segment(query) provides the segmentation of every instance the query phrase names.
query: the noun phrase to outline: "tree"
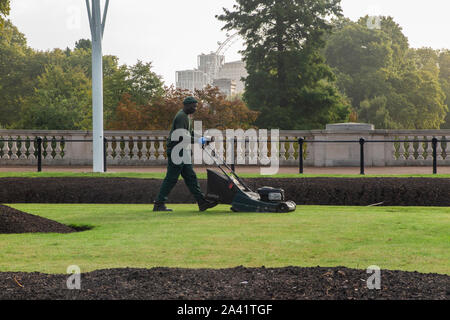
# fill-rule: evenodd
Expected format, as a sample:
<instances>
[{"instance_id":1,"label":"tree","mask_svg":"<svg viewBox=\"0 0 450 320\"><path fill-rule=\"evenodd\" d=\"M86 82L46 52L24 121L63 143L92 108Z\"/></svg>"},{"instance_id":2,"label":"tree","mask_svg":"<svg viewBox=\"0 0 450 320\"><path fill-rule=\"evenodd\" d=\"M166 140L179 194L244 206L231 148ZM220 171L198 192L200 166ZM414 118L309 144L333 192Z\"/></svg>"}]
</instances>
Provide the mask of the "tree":
<instances>
[{"instance_id":1,"label":"tree","mask_svg":"<svg viewBox=\"0 0 450 320\"><path fill-rule=\"evenodd\" d=\"M108 129L115 130L167 130L169 129L176 114L182 107L182 102L187 95L194 95L199 102L197 111L194 115L194 120L201 120L204 128L215 128L219 129L234 128L241 128L246 129L252 127L258 115L257 112L249 110L243 101L237 98L229 100L215 87L209 86L202 90L196 90L195 93L191 93L186 90L176 89L173 86L165 88L163 95L153 97L147 105L139 105L131 99L131 95L127 93L124 94L116 110L114 120L108 125Z\"/></svg>"},{"instance_id":2,"label":"tree","mask_svg":"<svg viewBox=\"0 0 450 320\"><path fill-rule=\"evenodd\" d=\"M442 129L450 129L450 50L443 50L439 52L439 80L442 89L446 97L445 104L449 110L446 115L445 122L441 126Z\"/></svg>"},{"instance_id":3,"label":"tree","mask_svg":"<svg viewBox=\"0 0 450 320\"><path fill-rule=\"evenodd\" d=\"M33 55L32 50L28 48L25 37L9 20L4 23L0 38L0 115L0 126L5 127L9 127L20 118L19 107L21 103L22 97L29 93L31 89L27 86L30 82L30 78L32 71L29 67L28 61Z\"/></svg>"},{"instance_id":4,"label":"tree","mask_svg":"<svg viewBox=\"0 0 450 320\"><path fill-rule=\"evenodd\" d=\"M255 0L251 1L237 0L238 4L233 7L234 11L223 9L225 13L216 17L225 23L224 30L237 30L245 40L246 48L243 53L248 73L244 95L244 99L251 109L261 111L257 123L259 127L290 129L309 129L323 127L326 123L346 120L349 110L334 84L335 77L320 54L320 48L324 46L323 35L332 28L327 17L341 15L340 0Z\"/></svg>"},{"instance_id":5,"label":"tree","mask_svg":"<svg viewBox=\"0 0 450 320\"><path fill-rule=\"evenodd\" d=\"M138 104L145 104L149 102L152 97L159 96L163 95L163 82L161 81L161 77L157 75L151 70L152 66L152 62L146 63L141 62L143 61L138 60L136 64L128 68L129 74L128 78L129 86L130 93L134 100Z\"/></svg>"},{"instance_id":6,"label":"tree","mask_svg":"<svg viewBox=\"0 0 450 320\"><path fill-rule=\"evenodd\" d=\"M0 0L0 27L2 27L4 22L4 18L9 15L10 9L10 0Z\"/></svg>"},{"instance_id":7,"label":"tree","mask_svg":"<svg viewBox=\"0 0 450 320\"><path fill-rule=\"evenodd\" d=\"M91 40L87 39L81 39L77 41L76 41L75 45L75 49L81 49L88 50L92 50L92 44Z\"/></svg>"},{"instance_id":8,"label":"tree","mask_svg":"<svg viewBox=\"0 0 450 320\"><path fill-rule=\"evenodd\" d=\"M144 63L140 61L134 66L120 65L118 57L106 54L103 58L103 78L104 88L103 92L104 104L104 115L105 127L108 122L113 121L116 113L116 109L125 93L130 100L135 102L139 105L144 104L155 95L162 94L163 89L163 84L159 76L154 73L151 69L151 63ZM57 63L64 66L65 71L71 68L78 68L85 74L87 78L91 79L92 75L92 58L91 41L87 39L81 39L77 41L73 50L65 51L64 57L58 48L52 52L59 58L53 58L50 64ZM89 125L86 120L84 126Z\"/></svg>"},{"instance_id":9,"label":"tree","mask_svg":"<svg viewBox=\"0 0 450 320\"><path fill-rule=\"evenodd\" d=\"M397 30L393 31L394 25L389 18L381 18L381 29L368 29L367 24L368 15L357 22L346 21L344 25L340 24L336 27L334 32L329 36L325 50L325 55L327 62L333 69L337 76L339 89L348 97L352 103L353 108L358 111L362 101L366 99L381 95L387 91L386 82L389 70L400 69L395 63L403 61L402 57L406 54L408 48L403 52L398 48L404 48L406 39L401 39L399 44L395 45L395 51L393 41L388 34L394 34L401 33L401 29L397 25ZM389 28L389 32L384 31L384 27Z\"/></svg>"},{"instance_id":10,"label":"tree","mask_svg":"<svg viewBox=\"0 0 450 320\"><path fill-rule=\"evenodd\" d=\"M428 48L416 49L410 49L407 38L403 35L401 27L390 17L381 17L381 29L371 29L367 27L368 15L354 22L348 20L336 22L335 32L329 36L325 50L327 61L332 67L337 77L338 89L349 98L353 109L357 112L358 120L373 123L377 128L394 129L424 129L439 128L442 123L447 109L444 103L445 96L441 88L439 77L438 56L434 50Z\"/></svg>"},{"instance_id":11,"label":"tree","mask_svg":"<svg viewBox=\"0 0 450 320\"><path fill-rule=\"evenodd\" d=\"M91 94L91 83L81 68L69 68L65 70L61 65L49 65L42 75L38 77L38 82L33 95L24 101L22 108L20 120L15 126L19 128L53 130L87 130L91 128L92 111L90 106Z\"/></svg>"},{"instance_id":12,"label":"tree","mask_svg":"<svg viewBox=\"0 0 450 320\"><path fill-rule=\"evenodd\" d=\"M224 130L227 129L247 129L255 127L255 122L259 113L249 109L242 99L237 96L229 99L216 87L208 86L202 90L196 90L195 95L200 102L201 102L195 115L195 119L203 121L203 128L212 128Z\"/></svg>"}]
</instances>

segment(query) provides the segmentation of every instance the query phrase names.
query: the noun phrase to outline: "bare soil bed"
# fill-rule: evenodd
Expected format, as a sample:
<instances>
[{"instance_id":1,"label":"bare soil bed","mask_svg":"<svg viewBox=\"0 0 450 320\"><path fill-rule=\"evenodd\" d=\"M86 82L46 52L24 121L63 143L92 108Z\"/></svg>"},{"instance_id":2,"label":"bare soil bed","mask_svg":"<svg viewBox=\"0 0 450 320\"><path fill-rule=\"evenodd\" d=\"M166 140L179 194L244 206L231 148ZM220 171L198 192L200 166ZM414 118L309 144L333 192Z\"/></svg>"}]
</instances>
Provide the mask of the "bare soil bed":
<instances>
[{"instance_id":1,"label":"bare soil bed","mask_svg":"<svg viewBox=\"0 0 450 320\"><path fill-rule=\"evenodd\" d=\"M288 267L275 269L265 268L251 268L237 267L228 269L188 269L166 268L140 269L121 269L99 270L81 275L81 290L67 290L68 275L50 275L38 273L0 273L0 299L86 299L130 299L135 300L146 299L171 300L169 299L196 300L291 300L328 299L339 300L356 299L360 300L371 299L431 299L448 300L450 296L450 276L444 275L381 270L381 290L368 290L366 281L370 275L364 270L349 269L344 267L328 268L317 267L313 268Z\"/></svg>"},{"instance_id":2,"label":"bare soil bed","mask_svg":"<svg viewBox=\"0 0 450 320\"><path fill-rule=\"evenodd\" d=\"M286 198L294 201L299 205L340 205L363 206L381 203L386 206L450 206L450 179L440 178L287 178L281 179L273 178L244 179L250 187L255 188L265 186L280 187L285 190ZM156 179L115 178L0 178L0 203L152 203L155 199L163 180ZM194 203L194 199L188 190L183 181L179 181L170 195L169 202L174 203ZM201 187L206 193L206 180L200 180Z\"/></svg>"},{"instance_id":3,"label":"bare soil bed","mask_svg":"<svg viewBox=\"0 0 450 320\"><path fill-rule=\"evenodd\" d=\"M26 213L4 205L0 205L0 234L36 233L67 233L76 232L76 230L72 228L52 220Z\"/></svg>"}]
</instances>

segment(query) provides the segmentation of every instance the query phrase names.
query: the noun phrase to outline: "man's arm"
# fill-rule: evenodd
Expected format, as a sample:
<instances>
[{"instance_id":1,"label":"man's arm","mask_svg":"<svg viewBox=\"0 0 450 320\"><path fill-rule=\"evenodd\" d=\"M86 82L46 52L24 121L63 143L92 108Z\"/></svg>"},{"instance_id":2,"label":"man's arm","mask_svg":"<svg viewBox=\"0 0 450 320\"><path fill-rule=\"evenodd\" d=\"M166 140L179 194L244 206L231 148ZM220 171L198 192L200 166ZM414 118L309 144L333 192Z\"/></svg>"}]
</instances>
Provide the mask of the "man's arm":
<instances>
[{"instance_id":1,"label":"man's arm","mask_svg":"<svg viewBox=\"0 0 450 320\"><path fill-rule=\"evenodd\" d=\"M184 133L182 137L180 137L178 142L181 142L182 139L186 139L186 140L190 139L192 144L193 142L193 136L192 132L189 132L189 119L184 117L179 116L175 118L174 124L174 128L175 130L180 129L184 129L185 131L185 135Z\"/></svg>"}]
</instances>

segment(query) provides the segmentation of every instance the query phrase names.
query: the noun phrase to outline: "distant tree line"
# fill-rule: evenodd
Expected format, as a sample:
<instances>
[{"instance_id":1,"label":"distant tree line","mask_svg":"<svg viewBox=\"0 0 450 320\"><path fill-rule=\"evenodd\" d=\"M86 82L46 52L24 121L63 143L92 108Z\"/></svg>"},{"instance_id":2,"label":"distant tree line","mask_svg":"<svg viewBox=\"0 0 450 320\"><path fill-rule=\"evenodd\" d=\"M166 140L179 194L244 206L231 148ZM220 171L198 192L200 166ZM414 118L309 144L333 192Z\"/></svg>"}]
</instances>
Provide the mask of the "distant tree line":
<instances>
[{"instance_id":1,"label":"distant tree line","mask_svg":"<svg viewBox=\"0 0 450 320\"><path fill-rule=\"evenodd\" d=\"M416 49L410 48L407 38L398 24L390 17L379 17L379 25L374 25L367 15L354 22L342 16L340 0L258 0L254 1L238 0L232 11L224 8L224 13L216 18L225 22L224 30L237 30L245 41L246 47L243 52L248 71L244 96L244 100L250 108L261 111L255 124L265 127L278 127L284 129L321 129L327 123L342 121L372 122L377 128L396 129L423 129L450 128L449 104L450 100L450 50Z\"/></svg>"},{"instance_id":2,"label":"distant tree line","mask_svg":"<svg viewBox=\"0 0 450 320\"><path fill-rule=\"evenodd\" d=\"M24 36L7 20L3 28L0 43L0 124L3 128L87 130L91 128L92 122L91 44L90 40L81 40L77 42L74 49L55 49L51 51L37 51L28 47ZM116 109L123 95L127 94L137 103L143 103L155 96L163 94L162 80L151 70L152 64L139 61L134 66L119 65L117 57L106 54L103 58L104 84L104 116L106 124L114 119Z\"/></svg>"},{"instance_id":3,"label":"distant tree line","mask_svg":"<svg viewBox=\"0 0 450 320\"><path fill-rule=\"evenodd\" d=\"M90 130L92 126L91 40L82 39L77 42L74 49L43 51L34 50L27 46L26 39L10 21L6 21L0 39L0 128L21 129L76 130ZM196 119L203 120L206 127L227 128L245 128L253 126L258 113L250 110L238 97L229 100L215 88L209 87L192 93L171 87L165 87L160 77L152 71L152 64L139 61L133 66L119 65L117 57L106 54L103 58L104 86L104 121L106 129L123 130L165 130L169 128L175 114L182 106L181 102L188 95L195 95L200 101Z\"/></svg>"},{"instance_id":4,"label":"distant tree line","mask_svg":"<svg viewBox=\"0 0 450 320\"><path fill-rule=\"evenodd\" d=\"M427 129L450 128L450 50L434 50L430 48L422 48L418 49L410 48L407 37L403 34L400 26L390 17L380 17L380 28L368 28L368 16L354 22L344 18L335 20L332 34L327 37L326 46L323 51L327 61L336 76L336 83L342 95L346 97L351 104L352 109L359 121L373 123L377 128L396 129Z\"/></svg>"},{"instance_id":5,"label":"distant tree line","mask_svg":"<svg viewBox=\"0 0 450 320\"><path fill-rule=\"evenodd\" d=\"M423 129L450 128L450 50L412 49L400 26L390 17L380 17L380 28L369 28L366 16L354 22L342 16L340 0L237 0L233 10L226 10L216 18L224 22L224 30L236 30L245 39L246 47L242 52L249 76L245 79L245 91L242 97L227 98L216 88L210 87L192 92L164 86L162 79L153 70L152 63L139 61L133 66L120 65L117 56L104 55L104 120L106 129L127 130L145 130L168 129L185 95L195 95L200 102L196 118L204 121L206 127L237 128L323 129L326 123L353 121L373 123L377 128L396 129ZM80 39L73 48L38 51L29 47L24 35L8 20L3 19L9 12L9 0L0 0L0 128L24 129L89 130L92 124L91 41Z\"/></svg>"}]
</instances>

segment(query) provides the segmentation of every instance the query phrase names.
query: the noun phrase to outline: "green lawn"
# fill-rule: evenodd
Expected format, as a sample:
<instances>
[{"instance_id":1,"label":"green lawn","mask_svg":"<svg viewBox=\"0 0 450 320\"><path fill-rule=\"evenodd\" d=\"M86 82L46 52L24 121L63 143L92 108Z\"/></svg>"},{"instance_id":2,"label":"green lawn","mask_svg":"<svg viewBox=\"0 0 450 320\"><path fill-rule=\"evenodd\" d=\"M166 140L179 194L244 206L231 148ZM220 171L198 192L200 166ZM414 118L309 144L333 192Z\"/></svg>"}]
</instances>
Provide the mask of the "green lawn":
<instances>
[{"instance_id":1,"label":"green lawn","mask_svg":"<svg viewBox=\"0 0 450 320\"><path fill-rule=\"evenodd\" d=\"M355 207L301 206L293 213L283 214L232 213L227 205L219 206L205 213L198 212L195 205L171 205L176 211L172 213L152 213L152 205L24 204L13 204L14 208L69 224L95 226L93 230L71 234L26 234L0 235L0 271L36 271L50 273L66 273L67 266L74 264L80 266L82 272L98 269L122 267L135 267L146 268L158 266L197 268L221 268L242 265L249 267L314 266L344 266L364 269L371 265L377 265L384 269L402 270L450 274L450 208L398 207Z\"/></svg>"},{"instance_id":2,"label":"green lawn","mask_svg":"<svg viewBox=\"0 0 450 320\"><path fill-rule=\"evenodd\" d=\"M129 172L113 173L109 172L105 173L94 173L88 172L84 173L62 172L0 172L0 178L11 177L26 177L30 178L45 177L45 178L52 177L115 177L138 178L147 178L163 179L166 173L165 172L149 172L145 173ZM267 176L263 176L259 174L241 173L237 172L241 178L303 178L326 177L346 178L375 177L411 177L434 178L450 178L450 174L421 174L409 175L405 174L399 175L372 175L368 174L364 175L356 174L306 174L280 174ZM206 173L198 173L197 175L199 179L206 179Z\"/></svg>"}]
</instances>

